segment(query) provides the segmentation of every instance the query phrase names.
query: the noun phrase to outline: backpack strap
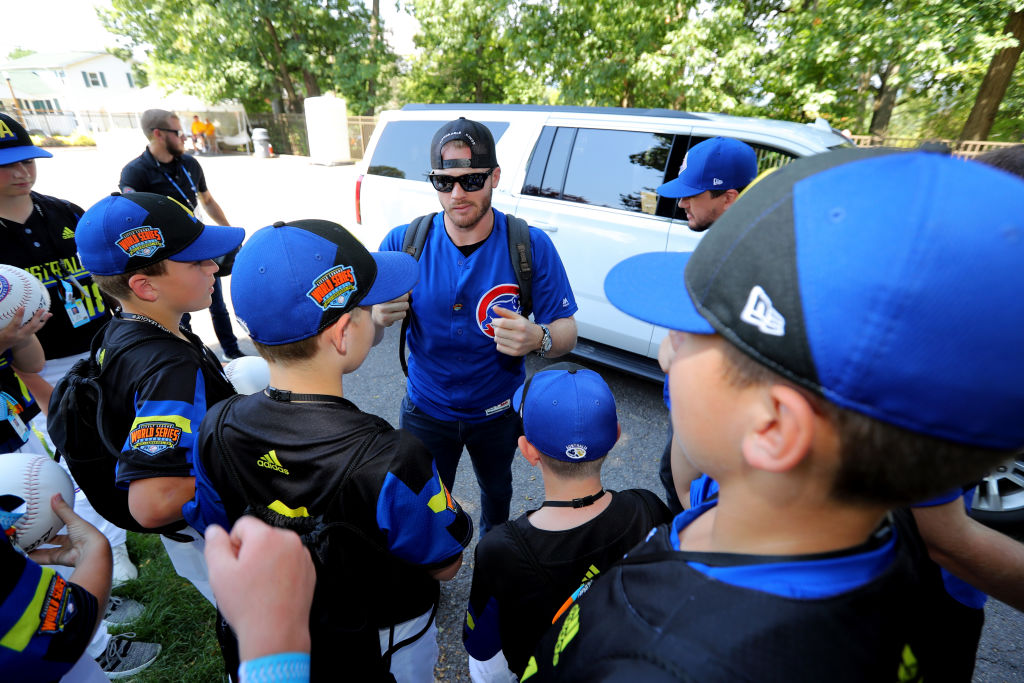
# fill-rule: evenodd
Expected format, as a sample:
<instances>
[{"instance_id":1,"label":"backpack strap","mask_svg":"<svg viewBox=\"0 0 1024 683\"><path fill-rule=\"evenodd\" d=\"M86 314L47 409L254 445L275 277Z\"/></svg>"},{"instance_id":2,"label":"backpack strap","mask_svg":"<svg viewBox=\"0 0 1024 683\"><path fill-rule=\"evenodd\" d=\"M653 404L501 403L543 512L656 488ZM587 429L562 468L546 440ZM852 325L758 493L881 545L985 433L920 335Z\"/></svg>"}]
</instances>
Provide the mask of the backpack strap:
<instances>
[{"instance_id":1,"label":"backpack strap","mask_svg":"<svg viewBox=\"0 0 1024 683\"><path fill-rule=\"evenodd\" d=\"M525 317L529 317L532 313L532 284L531 247L529 227L526 221L510 214L506 214L509 253L513 269L515 273L520 292L520 300L521 314Z\"/></svg>"},{"instance_id":2,"label":"backpack strap","mask_svg":"<svg viewBox=\"0 0 1024 683\"><path fill-rule=\"evenodd\" d=\"M436 212L416 217L408 226L403 241L402 250L418 261L422 253L423 247L431 228ZM406 357L406 336L410 323L412 311L412 302L410 293L409 310L401 324L399 340L399 354L400 364L404 375L408 377L408 369Z\"/></svg>"}]
</instances>

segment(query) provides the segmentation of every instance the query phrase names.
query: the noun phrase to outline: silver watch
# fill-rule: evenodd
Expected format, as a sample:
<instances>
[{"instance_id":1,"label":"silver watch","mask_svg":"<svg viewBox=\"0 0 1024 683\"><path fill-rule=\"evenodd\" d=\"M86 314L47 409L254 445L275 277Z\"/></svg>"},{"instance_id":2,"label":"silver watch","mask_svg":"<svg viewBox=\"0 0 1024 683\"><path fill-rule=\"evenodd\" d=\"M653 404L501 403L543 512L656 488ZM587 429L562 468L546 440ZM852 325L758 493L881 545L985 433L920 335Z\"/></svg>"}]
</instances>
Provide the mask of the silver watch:
<instances>
[{"instance_id":1,"label":"silver watch","mask_svg":"<svg viewBox=\"0 0 1024 683\"><path fill-rule=\"evenodd\" d=\"M540 348L537 350L537 354L541 357L546 357L547 353L551 350L552 344L552 340L549 329L545 324L539 324L543 332Z\"/></svg>"}]
</instances>

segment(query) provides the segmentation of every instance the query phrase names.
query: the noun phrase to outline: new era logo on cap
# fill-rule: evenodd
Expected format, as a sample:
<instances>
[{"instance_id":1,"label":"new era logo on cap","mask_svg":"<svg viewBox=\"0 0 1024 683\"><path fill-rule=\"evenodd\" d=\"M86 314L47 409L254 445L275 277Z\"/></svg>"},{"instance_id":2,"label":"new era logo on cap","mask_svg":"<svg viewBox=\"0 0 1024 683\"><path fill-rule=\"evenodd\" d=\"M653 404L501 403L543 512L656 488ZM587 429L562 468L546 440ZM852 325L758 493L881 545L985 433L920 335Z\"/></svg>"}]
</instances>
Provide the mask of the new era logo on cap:
<instances>
[{"instance_id":1,"label":"new era logo on cap","mask_svg":"<svg viewBox=\"0 0 1024 683\"><path fill-rule=\"evenodd\" d=\"M785 334L785 318L774 307L770 298L760 286L755 286L751 290L740 316L741 320L756 327L763 333L775 336L781 336Z\"/></svg>"}]
</instances>

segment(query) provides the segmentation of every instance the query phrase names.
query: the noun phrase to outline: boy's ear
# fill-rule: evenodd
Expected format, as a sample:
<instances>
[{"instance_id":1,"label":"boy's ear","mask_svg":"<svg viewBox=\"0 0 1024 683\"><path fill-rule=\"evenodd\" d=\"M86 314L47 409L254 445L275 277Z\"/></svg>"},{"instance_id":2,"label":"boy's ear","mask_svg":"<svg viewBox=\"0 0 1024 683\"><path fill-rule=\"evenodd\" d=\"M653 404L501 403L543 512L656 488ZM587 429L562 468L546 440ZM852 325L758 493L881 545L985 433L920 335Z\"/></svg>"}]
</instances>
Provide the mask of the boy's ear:
<instances>
[{"instance_id":1,"label":"boy's ear","mask_svg":"<svg viewBox=\"0 0 1024 683\"><path fill-rule=\"evenodd\" d=\"M527 440L525 436L520 436L518 439L518 445L523 457L527 460L530 465L535 467L539 464L540 456L539 451Z\"/></svg>"},{"instance_id":2,"label":"boy's ear","mask_svg":"<svg viewBox=\"0 0 1024 683\"><path fill-rule=\"evenodd\" d=\"M158 300L159 296L159 285L151 276L140 273L135 273L128 280L128 286L136 297L145 302L154 302Z\"/></svg>"},{"instance_id":3,"label":"boy's ear","mask_svg":"<svg viewBox=\"0 0 1024 683\"><path fill-rule=\"evenodd\" d=\"M347 350L347 341L345 337L345 333L351 321L351 314L347 313L343 315L334 323L325 328L321 336L322 343L329 344L338 354L344 354Z\"/></svg>"},{"instance_id":4,"label":"boy's ear","mask_svg":"<svg viewBox=\"0 0 1024 683\"><path fill-rule=\"evenodd\" d=\"M744 459L753 468L770 472L783 472L793 469L802 462L810 451L817 426L817 417L809 401L797 390L783 384L773 384L766 387L764 400L758 404L754 425L743 437L742 448Z\"/></svg>"}]
</instances>

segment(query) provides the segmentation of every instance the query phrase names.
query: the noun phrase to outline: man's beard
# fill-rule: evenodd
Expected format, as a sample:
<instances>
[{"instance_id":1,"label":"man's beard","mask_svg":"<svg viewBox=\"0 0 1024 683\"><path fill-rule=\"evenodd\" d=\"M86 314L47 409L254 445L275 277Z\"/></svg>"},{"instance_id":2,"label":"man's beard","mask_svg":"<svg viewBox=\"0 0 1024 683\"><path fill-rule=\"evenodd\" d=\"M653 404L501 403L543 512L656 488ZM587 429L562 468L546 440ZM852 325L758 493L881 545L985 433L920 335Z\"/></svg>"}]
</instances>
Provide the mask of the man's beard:
<instances>
[{"instance_id":1,"label":"man's beard","mask_svg":"<svg viewBox=\"0 0 1024 683\"><path fill-rule=\"evenodd\" d=\"M446 210L445 212L453 225L458 228L471 228L477 224L491 209L491 195L490 192L480 206L480 211L471 218L458 219Z\"/></svg>"}]
</instances>

